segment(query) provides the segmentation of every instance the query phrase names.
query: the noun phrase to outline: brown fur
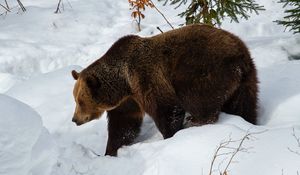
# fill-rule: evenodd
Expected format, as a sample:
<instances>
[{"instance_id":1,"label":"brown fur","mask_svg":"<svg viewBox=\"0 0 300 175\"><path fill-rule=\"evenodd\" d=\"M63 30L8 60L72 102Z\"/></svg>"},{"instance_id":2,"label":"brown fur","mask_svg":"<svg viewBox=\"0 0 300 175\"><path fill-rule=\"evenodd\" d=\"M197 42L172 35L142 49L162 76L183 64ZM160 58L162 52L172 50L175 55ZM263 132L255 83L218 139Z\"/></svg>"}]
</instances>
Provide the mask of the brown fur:
<instances>
[{"instance_id":1,"label":"brown fur","mask_svg":"<svg viewBox=\"0 0 300 175\"><path fill-rule=\"evenodd\" d=\"M137 135L139 131L144 112L149 114L162 134L166 138L173 136L176 132L189 124L184 125L185 112L189 112L191 116L187 118L191 124L201 125L215 122L218 118L220 111L238 115L251 123L256 124L257 94L257 83L256 70L247 48L243 42L237 37L228 32L205 25L192 25L147 38L143 38L131 35L121 38L108 50L106 54L85 69L80 73L72 72L73 77L77 80L74 90L74 95L77 109L81 108L79 101L81 96L92 114L98 112L107 111L109 123L108 128L109 136L106 154L111 155L117 155L117 149L123 145L130 144ZM73 119L78 125L96 118L80 114L76 110Z\"/></svg>"}]
</instances>

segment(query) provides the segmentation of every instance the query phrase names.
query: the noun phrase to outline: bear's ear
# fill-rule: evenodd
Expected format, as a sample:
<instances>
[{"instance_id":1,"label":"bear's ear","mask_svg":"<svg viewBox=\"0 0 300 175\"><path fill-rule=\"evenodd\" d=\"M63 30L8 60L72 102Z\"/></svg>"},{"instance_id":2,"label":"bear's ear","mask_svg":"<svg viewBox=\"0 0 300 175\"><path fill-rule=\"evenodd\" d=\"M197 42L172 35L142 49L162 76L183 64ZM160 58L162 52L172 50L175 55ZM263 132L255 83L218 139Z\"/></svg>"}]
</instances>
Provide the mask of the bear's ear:
<instances>
[{"instance_id":1,"label":"bear's ear","mask_svg":"<svg viewBox=\"0 0 300 175\"><path fill-rule=\"evenodd\" d=\"M71 72L74 79L77 80L79 76L79 73L74 70L71 71L73 72Z\"/></svg>"}]
</instances>

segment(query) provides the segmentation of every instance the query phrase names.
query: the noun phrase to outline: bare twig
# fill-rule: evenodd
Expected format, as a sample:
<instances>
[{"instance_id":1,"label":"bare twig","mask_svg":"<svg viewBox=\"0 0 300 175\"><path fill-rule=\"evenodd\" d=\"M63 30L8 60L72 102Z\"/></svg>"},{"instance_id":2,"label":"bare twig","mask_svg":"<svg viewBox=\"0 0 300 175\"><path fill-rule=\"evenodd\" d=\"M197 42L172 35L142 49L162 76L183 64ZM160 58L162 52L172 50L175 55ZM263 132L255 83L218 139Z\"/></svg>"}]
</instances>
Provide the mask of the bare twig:
<instances>
[{"instance_id":1,"label":"bare twig","mask_svg":"<svg viewBox=\"0 0 300 175\"><path fill-rule=\"evenodd\" d=\"M294 138L296 140L298 149L300 149L300 137L296 135L295 129L293 127L293 131L292 135ZM288 150L291 152L300 156L300 152L296 150L294 150L289 147L288 146Z\"/></svg>"},{"instance_id":2,"label":"bare twig","mask_svg":"<svg viewBox=\"0 0 300 175\"><path fill-rule=\"evenodd\" d=\"M7 1L8 0L5 0L5 2L7 9L10 9L8 4Z\"/></svg>"},{"instance_id":3,"label":"bare twig","mask_svg":"<svg viewBox=\"0 0 300 175\"><path fill-rule=\"evenodd\" d=\"M0 16L7 15L8 12L12 12L10 10L9 4L8 6L7 0L5 0L5 5L7 6L5 6L1 4L0 5L1 7L5 9L5 11L4 12L0 14Z\"/></svg>"},{"instance_id":4,"label":"bare twig","mask_svg":"<svg viewBox=\"0 0 300 175\"><path fill-rule=\"evenodd\" d=\"M90 149L87 150L91 150L89 151L91 152L95 155L99 157L102 155L96 153L94 150Z\"/></svg>"},{"instance_id":5,"label":"bare twig","mask_svg":"<svg viewBox=\"0 0 300 175\"><path fill-rule=\"evenodd\" d=\"M11 8L8 3L7 0L4 0L5 4L6 5L0 4L0 8L1 7L5 9L5 12L1 13L0 16L5 15L7 15L8 12L11 12L11 9L15 7L13 7ZM18 4L18 5L21 9L24 13L26 10L26 9L22 3L21 0L16 0Z\"/></svg>"},{"instance_id":6,"label":"bare twig","mask_svg":"<svg viewBox=\"0 0 300 175\"><path fill-rule=\"evenodd\" d=\"M58 3L56 10L54 13L60 13L61 11L60 10L60 6L62 2L62 0L59 0Z\"/></svg>"},{"instance_id":7,"label":"bare twig","mask_svg":"<svg viewBox=\"0 0 300 175\"><path fill-rule=\"evenodd\" d=\"M213 158L210 165L209 175L212 175L215 162L218 157L231 155L228 162L227 163L224 170L221 171L220 168L220 164L219 167L220 175L227 175L229 166L232 164L235 157L239 152L242 152L249 153L249 150L253 148L252 147L248 147L248 148L243 147L243 143L251 137L252 139L255 138L253 135L260 134L264 132L266 132L266 130L261 132L249 132L249 129L246 134L240 139L236 140L232 140L231 136L228 137L230 138L226 141L222 141L217 148L213 156ZM239 143L237 147L228 146L233 143ZM224 153L220 153L221 150L231 150L229 151ZM223 163L226 159L226 158L222 160Z\"/></svg>"},{"instance_id":8,"label":"bare twig","mask_svg":"<svg viewBox=\"0 0 300 175\"><path fill-rule=\"evenodd\" d=\"M153 2L152 0L148 0L153 4L153 6L160 15L162 16L172 29L174 29L174 28L171 24L167 19L163 13L159 10Z\"/></svg>"},{"instance_id":9,"label":"bare twig","mask_svg":"<svg viewBox=\"0 0 300 175\"><path fill-rule=\"evenodd\" d=\"M223 174L227 172L228 169L230 164L232 163L233 159L236 155L242 148L242 146L245 140L248 139L250 138L248 137L252 134L250 133L249 133L245 135L240 142L238 146L230 158L227 164L225 170L224 168Z\"/></svg>"},{"instance_id":10,"label":"bare twig","mask_svg":"<svg viewBox=\"0 0 300 175\"><path fill-rule=\"evenodd\" d=\"M71 9L72 7L72 6L69 0L64 1L62 0L58 0L57 6L55 12L53 13L57 13L55 14L60 13L61 13L61 8L64 12L65 8L64 2L68 1L67 2L67 3L70 7Z\"/></svg>"},{"instance_id":11,"label":"bare twig","mask_svg":"<svg viewBox=\"0 0 300 175\"><path fill-rule=\"evenodd\" d=\"M212 175L213 169L212 171L213 167L213 166L217 157L222 154L219 154L219 152L223 147L228 145L230 143L231 139L230 137L229 140L225 142L221 142L217 148L214 154L213 158L211 162L210 168L209 175Z\"/></svg>"},{"instance_id":12,"label":"bare twig","mask_svg":"<svg viewBox=\"0 0 300 175\"><path fill-rule=\"evenodd\" d=\"M27 11L26 10L26 9L20 0L17 0L18 3L23 12Z\"/></svg>"},{"instance_id":13,"label":"bare twig","mask_svg":"<svg viewBox=\"0 0 300 175\"><path fill-rule=\"evenodd\" d=\"M71 9L72 8L73 8L69 0L67 0L67 2Z\"/></svg>"},{"instance_id":14,"label":"bare twig","mask_svg":"<svg viewBox=\"0 0 300 175\"><path fill-rule=\"evenodd\" d=\"M97 153L93 150L84 146L81 144L76 143L79 147L80 145L80 147L84 152L86 155L89 151L90 152L95 155L95 156L100 157L101 155Z\"/></svg>"},{"instance_id":15,"label":"bare twig","mask_svg":"<svg viewBox=\"0 0 300 175\"><path fill-rule=\"evenodd\" d=\"M297 136L295 130L295 128L293 128L293 134L292 134L296 141L297 141L298 147L300 147L300 137Z\"/></svg>"},{"instance_id":16,"label":"bare twig","mask_svg":"<svg viewBox=\"0 0 300 175\"><path fill-rule=\"evenodd\" d=\"M0 14L0 16L4 16L5 17L8 13L8 11L4 11L4 12Z\"/></svg>"},{"instance_id":17,"label":"bare twig","mask_svg":"<svg viewBox=\"0 0 300 175\"><path fill-rule=\"evenodd\" d=\"M141 15L138 15L138 21L137 19L138 28L139 33L141 30ZM137 10L138 13L141 13L139 7Z\"/></svg>"},{"instance_id":18,"label":"bare twig","mask_svg":"<svg viewBox=\"0 0 300 175\"><path fill-rule=\"evenodd\" d=\"M0 6L4 8L6 11L10 12L10 9L5 6L1 4L0 5Z\"/></svg>"},{"instance_id":19,"label":"bare twig","mask_svg":"<svg viewBox=\"0 0 300 175\"><path fill-rule=\"evenodd\" d=\"M161 33L165 33L159 28L161 27L157 27L157 28Z\"/></svg>"},{"instance_id":20,"label":"bare twig","mask_svg":"<svg viewBox=\"0 0 300 175\"><path fill-rule=\"evenodd\" d=\"M300 152L298 151L292 150L292 149L288 147L288 150L291 152L296 154L300 156Z\"/></svg>"},{"instance_id":21,"label":"bare twig","mask_svg":"<svg viewBox=\"0 0 300 175\"><path fill-rule=\"evenodd\" d=\"M300 149L300 137L296 135L295 127L294 129L293 127L293 131L292 135L294 138L296 140L298 149ZM296 155L300 156L300 151L294 150L289 147L287 149L292 153L296 154ZM299 175L299 171L297 171L297 175Z\"/></svg>"}]
</instances>

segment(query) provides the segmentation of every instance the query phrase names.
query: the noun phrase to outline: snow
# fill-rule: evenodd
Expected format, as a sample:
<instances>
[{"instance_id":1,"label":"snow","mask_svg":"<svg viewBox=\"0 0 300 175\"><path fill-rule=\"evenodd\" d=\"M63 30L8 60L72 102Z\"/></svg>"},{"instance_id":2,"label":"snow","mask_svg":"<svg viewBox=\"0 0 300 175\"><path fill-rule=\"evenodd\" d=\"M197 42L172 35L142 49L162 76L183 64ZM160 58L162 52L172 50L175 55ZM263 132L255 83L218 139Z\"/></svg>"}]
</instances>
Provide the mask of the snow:
<instances>
[{"instance_id":1,"label":"snow","mask_svg":"<svg viewBox=\"0 0 300 175\"><path fill-rule=\"evenodd\" d=\"M154 9L147 9L145 13L146 17L142 22L142 31L137 33L136 24L132 21L127 0L112 2L108 0L69 0L71 6L65 1L65 10L58 14L53 14L57 1L22 0L28 12L24 13L15 8L9 14L0 17L0 94L0 168L0 175L73 175L78 174L91 175L95 174L112 175L124 174L137 175L159 174L163 175L200 174L208 174L212 159L218 145L228 139L239 140L248 132L262 132L247 139L243 146L248 151L238 153L229 169L229 174L259 175L278 174L296 174L300 169L300 156L295 153L300 150L293 133L300 138L300 79L300 61L291 61L290 57L300 55L300 37L289 32L284 32L284 27L276 25L273 21L283 17L282 5L273 0L265 1L261 0L257 1L267 9L258 16L252 15L248 21L242 20L237 24L224 21L223 27L243 39L249 48L257 67L260 82L259 105L259 125L251 125L239 117L222 113L219 120L216 124L190 128L179 131L174 137L164 140L149 116L145 116L141 133L133 145L121 147L117 157L103 156L107 139L107 122L104 114L101 119L78 127L71 120L75 105L72 92L75 81L71 78L71 70L80 70L98 58L120 37L129 34L138 34L142 36L149 36L160 33L155 27L159 26L164 32L171 29ZM174 10L172 6L162 6L161 2L153 1L175 27L185 22L176 15L185 7ZM217 159L213 168L215 174L224 169L229 156L222 156ZM239 142L233 142L229 147L237 147ZM231 150L224 149L222 154Z\"/></svg>"},{"instance_id":2,"label":"snow","mask_svg":"<svg viewBox=\"0 0 300 175\"><path fill-rule=\"evenodd\" d=\"M0 109L1 113L0 128L0 145L1 149L0 154L1 159L0 160L1 165L0 170L1 174L11 175L34 174L32 175L44 174L48 174L54 164L56 157L56 146L48 131L42 126L42 122L39 115L29 106L17 100L5 95L0 95Z\"/></svg>"},{"instance_id":3,"label":"snow","mask_svg":"<svg viewBox=\"0 0 300 175\"><path fill-rule=\"evenodd\" d=\"M300 119L299 117L300 111L299 107L300 101L300 86L299 71L300 61L291 61L293 62L281 63L268 68L263 69L259 71L260 82L260 101L261 105L260 114L262 117L260 123L265 124L272 125L295 124L300 123Z\"/></svg>"},{"instance_id":4,"label":"snow","mask_svg":"<svg viewBox=\"0 0 300 175\"><path fill-rule=\"evenodd\" d=\"M18 82L19 82L18 77L15 76L9 73L0 73L0 82L1 86L0 89L0 93L3 93L10 89L12 86Z\"/></svg>"},{"instance_id":5,"label":"snow","mask_svg":"<svg viewBox=\"0 0 300 175\"><path fill-rule=\"evenodd\" d=\"M70 116L72 115L72 111L74 107L72 92L72 86L74 85L74 81L70 73L73 69L78 70L82 69L78 66L70 66L63 69L55 71L56 72L47 73L33 77L27 81L21 82L9 89L6 94L19 100L31 106L42 116L42 120L44 125L50 132L56 129L62 125L64 121L69 121ZM58 105L63 110L57 110Z\"/></svg>"}]
</instances>

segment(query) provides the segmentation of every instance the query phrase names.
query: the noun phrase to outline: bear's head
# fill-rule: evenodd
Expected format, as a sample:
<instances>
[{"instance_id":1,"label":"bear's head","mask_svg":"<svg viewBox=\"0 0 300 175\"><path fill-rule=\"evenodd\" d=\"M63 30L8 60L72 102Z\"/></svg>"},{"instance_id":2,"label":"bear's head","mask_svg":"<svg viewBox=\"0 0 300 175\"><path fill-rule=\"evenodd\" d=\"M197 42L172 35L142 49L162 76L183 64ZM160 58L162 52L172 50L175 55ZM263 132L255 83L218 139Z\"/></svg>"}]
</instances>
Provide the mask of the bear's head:
<instances>
[{"instance_id":1,"label":"bear's head","mask_svg":"<svg viewBox=\"0 0 300 175\"><path fill-rule=\"evenodd\" d=\"M76 107L72 121L79 125L83 124L95 119L99 119L101 115L102 115L104 111L109 111L115 108L120 105L122 101L126 99L130 94L130 90L125 81L124 83L124 79L118 79L117 77L111 76L111 73L107 74L101 73L96 75L92 73L87 73L83 71L79 73L73 70L72 75L75 80L77 80L74 87L73 91L73 95L76 103Z\"/></svg>"}]
</instances>

